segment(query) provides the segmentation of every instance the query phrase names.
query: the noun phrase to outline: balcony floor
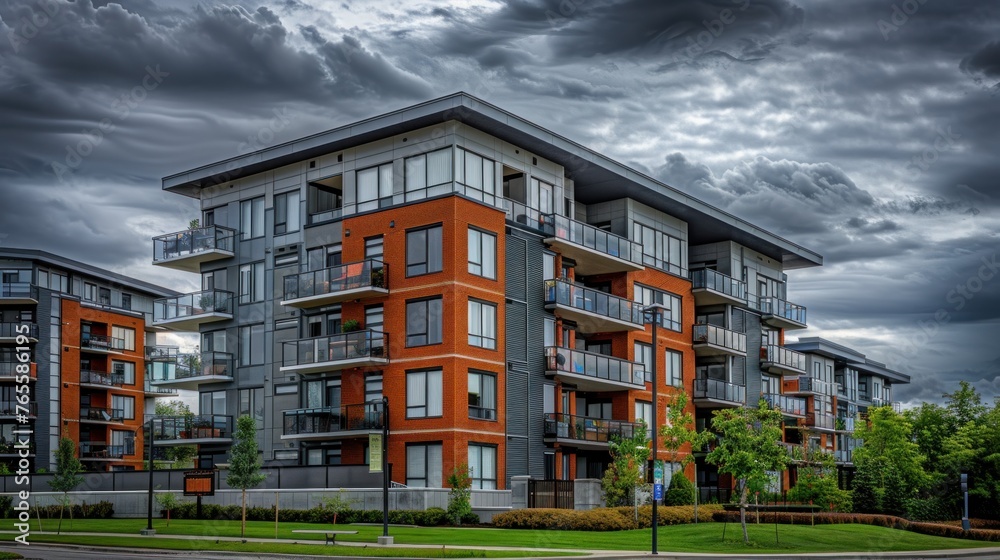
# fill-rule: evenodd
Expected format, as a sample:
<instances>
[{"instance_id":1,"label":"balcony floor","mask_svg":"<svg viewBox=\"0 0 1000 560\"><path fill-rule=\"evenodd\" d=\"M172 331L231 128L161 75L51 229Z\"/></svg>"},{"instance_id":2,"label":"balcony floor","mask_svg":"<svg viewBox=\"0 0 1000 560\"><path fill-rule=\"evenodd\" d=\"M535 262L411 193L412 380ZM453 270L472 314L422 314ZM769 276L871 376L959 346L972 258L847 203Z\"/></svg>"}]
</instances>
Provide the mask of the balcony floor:
<instances>
[{"instance_id":1,"label":"balcony floor","mask_svg":"<svg viewBox=\"0 0 1000 560\"><path fill-rule=\"evenodd\" d=\"M206 375L187 378L164 380L154 380L150 381L151 385L174 389L197 390L199 386L203 384L214 383L229 382L233 381L233 377L226 375Z\"/></svg>"},{"instance_id":2,"label":"balcony floor","mask_svg":"<svg viewBox=\"0 0 1000 560\"><path fill-rule=\"evenodd\" d=\"M805 375L807 371L775 362L769 362L762 360L761 363L761 369L779 375Z\"/></svg>"},{"instance_id":3,"label":"balcony floor","mask_svg":"<svg viewBox=\"0 0 1000 560\"><path fill-rule=\"evenodd\" d=\"M280 301L281 305L303 309L322 306L335 303L356 299L362 299L380 297L388 295L390 291L388 289L369 286L362 287L322 294L285 300Z\"/></svg>"},{"instance_id":4,"label":"balcony floor","mask_svg":"<svg viewBox=\"0 0 1000 560\"><path fill-rule=\"evenodd\" d=\"M764 314L761 319L766 323L774 327L781 328L785 330L794 330L807 328L807 325L794 320L789 319L779 315L772 315Z\"/></svg>"},{"instance_id":5,"label":"balcony floor","mask_svg":"<svg viewBox=\"0 0 1000 560\"><path fill-rule=\"evenodd\" d=\"M706 342L697 342L693 344L693 348L697 356L727 356L746 357L747 353L738 349L730 348L712 343Z\"/></svg>"},{"instance_id":6,"label":"balcony floor","mask_svg":"<svg viewBox=\"0 0 1000 560\"><path fill-rule=\"evenodd\" d=\"M280 366L280 372L286 373L313 374L354 368L359 367L370 367L387 365L389 362L389 358L371 357L362 357L358 358L306 364L289 366Z\"/></svg>"},{"instance_id":7,"label":"balcony floor","mask_svg":"<svg viewBox=\"0 0 1000 560\"><path fill-rule=\"evenodd\" d=\"M584 450L606 450L610 447L608 441L581 440L572 438L546 437L542 440L548 444L553 444L558 443L560 446L574 448Z\"/></svg>"},{"instance_id":8,"label":"balcony floor","mask_svg":"<svg viewBox=\"0 0 1000 560\"><path fill-rule=\"evenodd\" d=\"M728 401L723 399L704 397L695 397L691 400L695 406L699 408L713 409L718 408L734 408L744 406L743 402Z\"/></svg>"},{"instance_id":9,"label":"balcony floor","mask_svg":"<svg viewBox=\"0 0 1000 560\"><path fill-rule=\"evenodd\" d=\"M156 320L151 324L156 327L161 327L171 331L186 332L197 332L202 324L233 319L233 315L229 313L212 312L203 314L167 319Z\"/></svg>"},{"instance_id":10,"label":"balcony floor","mask_svg":"<svg viewBox=\"0 0 1000 560\"><path fill-rule=\"evenodd\" d=\"M281 435L281 440L294 441L312 441L335 440L365 437L373 433L383 433L381 428L344 430L329 432L322 432Z\"/></svg>"},{"instance_id":11,"label":"balcony floor","mask_svg":"<svg viewBox=\"0 0 1000 560\"><path fill-rule=\"evenodd\" d=\"M577 308L557 303L546 304L546 309L557 311L561 317L576 322L579 331L591 333L600 332L610 332L641 331L645 329L643 325L602 315L598 313Z\"/></svg>"},{"instance_id":12,"label":"balcony floor","mask_svg":"<svg viewBox=\"0 0 1000 560\"><path fill-rule=\"evenodd\" d=\"M228 445L232 443L232 437L207 437L203 438L169 439L156 439L154 443L154 447L168 447L190 445Z\"/></svg>"},{"instance_id":13,"label":"balcony floor","mask_svg":"<svg viewBox=\"0 0 1000 560\"><path fill-rule=\"evenodd\" d=\"M154 261L154 265L187 272L200 272L200 264L233 257L234 252L218 249L209 249L200 252Z\"/></svg>"},{"instance_id":14,"label":"balcony floor","mask_svg":"<svg viewBox=\"0 0 1000 560\"><path fill-rule=\"evenodd\" d=\"M694 296L696 306L718 305L727 304L745 306L747 305L747 300L709 288L693 288L692 292Z\"/></svg>"},{"instance_id":15,"label":"balcony floor","mask_svg":"<svg viewBox=\"0 0 1000 560\"><path fill-rule=\"evenodd\" d=\"M612 255L589 248L558 237L549 237L542 241L558 250L561 254L572 259L576 262L576 270L578 274L586 276L591 275L624 272L639 271L645 269L642 265L631 262Z\"/></svg>"},{"instance_id":16,"label":"balcony floor","mask_svg":"<svg viewBox=\"0 0 1000 560\"><path fill-rule=\"evenodd\" d=\"M592 392L620 391L625 390L643 390L645 387L645 383L639 384L628 383L615 380L598 378L581 373L577 373L559 370L546 370L546 377L556 377L569 384L576 386L578 390Z\"/></svg>"},{"instance_id":17,"label":"balcony floor","mask_svg":"<svg viewBox=\"0 0 1000 560\"><path fill-rule=\"evenodd\" d=\"M12 297L0 297L0 306L11 305L37 305L39 300L26 296L14 296Z\"/></svg>"}]
</instances>

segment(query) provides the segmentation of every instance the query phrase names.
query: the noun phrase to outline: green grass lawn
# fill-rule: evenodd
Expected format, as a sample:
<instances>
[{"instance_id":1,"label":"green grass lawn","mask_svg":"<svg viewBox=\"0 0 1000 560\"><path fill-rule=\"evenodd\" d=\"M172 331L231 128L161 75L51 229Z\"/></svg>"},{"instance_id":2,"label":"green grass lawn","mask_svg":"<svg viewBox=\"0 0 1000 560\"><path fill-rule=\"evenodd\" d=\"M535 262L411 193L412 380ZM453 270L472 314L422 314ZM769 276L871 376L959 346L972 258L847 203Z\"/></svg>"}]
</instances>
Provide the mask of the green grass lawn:
<instances>
[{"instance_id":1,"label":"green grass lawn","mask_svg":"<svg viewBox=\"0 0 1000 560\"><path fill-rule=\"evenodd\" d=\"M997 543L937 537L867 525L778 525L778 543L775 545L775 526L771 524L749 524L752 546L743 545L740 525L731 523L725 528L726 540L722 539L724 523L704 523L696 525L661 527L659 531L659 549L663 552L773 553L814 552L878 552L968 548L997 546ZM456 546L493 546L574 550L649 550L650 530L598 532L527 530L506 530L487 528L449 528L389 527L396 544L430 544ZM324 546L284 545L268 543L214 543L214 537L239 537L239 521L209 521L173 520L168 528L164 520L156 519L153 524L159 535L203 535L204 540L192 541L134 538L109 540L105 537L50 537L61 542L132 546L161 546L179 549L237 550L263 552L288 551L287 546L299 546L291 552L318 554L328 553L366 555L386 549ZM147 524L141 519L63 521L63 531L136 533ZM280 523L278 538L302 541L324 540L321 534L292 534L293 529L323 529L332 527L328 524ZM338 535L338 541L374 543L382 531L381 526L339 525L338 530L358 530L357 535ZM275 538L274 524L266 522L247 522L247 537ZM391 549L394 555L441 557L441 551ZM54 531L57 522L43 519L43 530ZM48 540L50 536L33 533L32 541ZM447 551L457 556L472 556L471 552ZM31 530L38 529L34 521Z\"/></svg>"}]
</instances>

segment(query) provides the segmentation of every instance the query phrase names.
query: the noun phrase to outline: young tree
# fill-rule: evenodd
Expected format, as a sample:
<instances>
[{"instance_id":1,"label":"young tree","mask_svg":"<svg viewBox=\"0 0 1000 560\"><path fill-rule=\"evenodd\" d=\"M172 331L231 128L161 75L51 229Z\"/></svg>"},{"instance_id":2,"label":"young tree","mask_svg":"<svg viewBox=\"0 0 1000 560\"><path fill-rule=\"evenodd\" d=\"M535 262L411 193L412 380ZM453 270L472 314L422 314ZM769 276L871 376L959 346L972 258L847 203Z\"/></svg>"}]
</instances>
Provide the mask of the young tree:
<instances>
[{"instance_id":1,"label":"young tree","mask_svg":"<svg viewBox=\"0 0 1000 560\"><path fill-rule=\"evenodd\" d=\"M707 430L700 432L696 430L694 417L687 409L688 397L686 393L681 391L669 399L667 404L665 424L659 428L663 447L670 455L671 481L674 474L674 464L679 464L683 476L683 469L695 459L691 453L698 451L715 439L715 434ZM681 450L686 445L690 445L690 453L682 459L678 460Z\"/></svg>"},{"instance_id":2,"label":"young tree","mask_svg":"<svg viewBox=\"0 0 1000 560\"><path fill-rule=\"evenodd\" d=\"M84 470L82 465L76 456L76 445L72 439L65 437L60 439L56 454L56 471L49 485L54 491L63 493L60 510L60 518L57 530L57 535L61 530L61 524L65 507L68 502L68 493L76 488L84 479L79 473Z\"/></svg>"},{"instance_id":3,"label":"young tree","mask_svg":"<svg viewBox=\"0 0 1000 560\"><path fill-rule=\"evenodd\" d=\"M769 478L769 472L784 470L787 462L787 451L781 444L782 434L782 413L761 400L756 408L737 408L716 410L712 422L713 430L722 437L715 449L707 455L706 460L719 466L719 473L729 473L736 479L739 498L741 524L745 543L749 543L745 515L751 485L764 485Z\"/></svg>"},{"instance_id":4,"label":"young tree","mask_svg":"<svg viewBox=\"0 0 1000 560\"><path fill-rule=\"evenodd\" d=\"M242 489L242 511L241 536L245 536L246 510L246 490L260 485L266 478L266 474L261 472L262 460L258 450L256 422L252 416L246 415L238 418L233 445L230 452L230 466L226 481L230 487Z\"/></svg>"},{"instance_id":5,"label":"young tree","mask_svg":"<svg viewBox=\"0 0 1000 560\"><path fill-rule=\"evenodd\" d=\"M613 435L609 444L609 449L612 459L612 463L606 471L602 480L602 490L604 494L606 505L610 507L631 505L634 500L636 487L642 482L642 466L650 456L649 440L645 423L640 421L639 426L627 437Z\"/></svg>"},{"instance_id":6,"label":"young tree","mask_svg":"<svg viewBox=\"0 0 1000 560\"><path fill-rule=\"evenodd\" d=\"M447 514L453 525L460 526L465 518L472 514L471 497L471 491L472 481L470 468L467 464L463 463L455 467L447 480L450 487Z\"/></svg>"},{"instance_id":7,"label":"young tree","mask_svg":"<svg viewBox=\"0 0 1000 560\"><path fill-rule=\"evenodd\" d=\"M821 451L809 453L805 463L799 467L797 484L789 491L788 496L790 500L805 503L810 502L825 509L831 504L839 511L848 512L852 510L851 493L838 488L835 459L832 454Z\"/></svg>"},{"instance_id":8,"label":"young tree","mask_svg":"<svg viewBox=\"0 0 1000 560\"><path fill-rule=\"evenodd\" d=\"M862 493L870 493L876 497L875 501L885 511L887 505L897 513L901 513L897 504L915 496L927 483L928 478L922 467L925 460L913 438L912 428L906 418L889 407L874 407L869 409L867 420L857 423L854 436L862 440L862 446L854 451L853 458L862 485L870 481L876 485L873 490L864 489ZM889 504L884 503L880 497L889 494ZM854 486L858 489L858 477Z\"/></svg>"}]
</instances>

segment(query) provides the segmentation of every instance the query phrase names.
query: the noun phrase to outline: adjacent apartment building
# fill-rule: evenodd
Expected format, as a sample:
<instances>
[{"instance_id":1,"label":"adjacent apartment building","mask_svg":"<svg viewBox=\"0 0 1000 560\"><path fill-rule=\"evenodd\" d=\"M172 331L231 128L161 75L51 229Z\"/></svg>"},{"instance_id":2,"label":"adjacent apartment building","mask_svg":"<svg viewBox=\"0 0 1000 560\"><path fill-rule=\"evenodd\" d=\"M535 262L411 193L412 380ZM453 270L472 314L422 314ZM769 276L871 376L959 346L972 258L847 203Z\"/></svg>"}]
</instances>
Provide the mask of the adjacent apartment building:
<instances>
[{"instance_id":1,"label":"adjacent apartment building","mask_svg":"<svg viewBox=\"0 0 1000 560\"><path fill-rule=\"evenodd\" d=\"M200 392L201 414L216 416L226 425L235 415L254 414L266 463L275 465L364 464L369 460L368 434L389 424L388 455L394 483L438 487L456 465L470 464L476 488L506 488L512 476L564 479L600 477L608 464L608 438L650 424L654 405L662 422L668 396L683 389L702 428L716 408L742 406L763 394L782 406L795 406L812 379L805 355L785 345L785 332L806 327L806 309L789 301L787 271L822 264L821 256L464 92L164 178L163 189L200 201L199 227L155 237L153 264L200 273L202 291L154 301L154 327L201 333L201 351L233 357L232 368L197 368L185 383ZM227 442L210 429L200 451L203 467L227 461ZM687 474L705 486L727 484L701 459ZM807 416L805 402L788 420L790 429L827 421L819 412ZM644 311L653 303L664 306L655 318Z\"/></svg>"},{"instance_id":2,"label":"adjacent apartment building","mask_svg":"<svg viewBox=\"0 0 1000 560\"><path fill-rule=\"evenodd\" d=\"M15 444L15 431L30 430L30 468L53 470L59 438L70 437L77 445L78 456L88 471L142 469L144 458L142 449L145 402L161 396L176 396L175 392L157 390L146 383L145 341L154 335L151 324L154 299L175 295L174 291L42 251L10 248L0 250L0 432L0 461L14 471L21 455ZM28 353L30 362L28 413L18 418L18 397L23 394L16 370L20 353Z\"/></svg>"}]
</instances>

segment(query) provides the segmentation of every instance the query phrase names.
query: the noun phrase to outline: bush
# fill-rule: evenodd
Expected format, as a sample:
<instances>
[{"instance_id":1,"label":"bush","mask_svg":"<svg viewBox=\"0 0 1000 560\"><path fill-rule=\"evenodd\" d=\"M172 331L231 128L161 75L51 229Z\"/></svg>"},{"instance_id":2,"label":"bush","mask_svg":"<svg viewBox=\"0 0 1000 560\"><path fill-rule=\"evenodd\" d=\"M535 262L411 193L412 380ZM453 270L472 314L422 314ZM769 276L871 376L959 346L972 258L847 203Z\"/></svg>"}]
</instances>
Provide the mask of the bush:
<instances>
[{"instance_id":1,"label":"bush","mask_svg":"<svg viewBox=\"0 0 1000 560\"><path fill-rule=\"evenodd\" d=\"M668 489L664 497L664 504L667 506L676 506L693 505L695 498L695 490L694 486L686 477L682 472L678 472L672 478Z\"/></svg>"},{"instance_id":2,"label":"bush","mask_svg":"<svg viewBox=\"0 0 1000 560\"><path fill-rule=\"evenodd\" d=\"M916 521L938 521L942 520L953 519L955 516L950 513L948 504L939 497L929 497L927 498L913 498L905 501L906 516L909 520Z\"/></svg>"},{"instance_id":3,"label":"bush","mask_svg":"<svg viewBox=\"0 0 1000 560\"><path fill-rule=\"evenodd\" d=\"M499 528L606 531L626 530L652 527L652 506L639 506L638 511L638 524L636 520L636 508L627 506L611 508L598 508L586 511L580 511L564 509L521 509L499 514L493 518L493 525ZM670 525L690 523L694 521L694 506L658 507L659 525ZM710 521L714 512L721 511L721 506L699 506L699 518L703 521Z\"/></svg>"},{"instance_id":4,"label":"bush","mask_svg":"<svg viewBox=\"0 0 1000 560\"><path fill-rule=\"evenodd\" d=\"M63 518L71 516L77 519L108 519L112 517L114 512L113 503L106 501L102 501L95 504L88 504L85 502L81 504L72 504L72 512L68 509L64 511ZM49 505L37 508L38 516L44 518L59 518L60 514L60 505Z\"/></svg>"},{"instance_id":5,"label":"bush","mask_svg":"<svg viewBox=\"0 0 1000 560\"><path fill-rule=\"evenodd\" d=\"M418 511L414 513L414 520L416 524L423 526L437 526L444 525L448 521L446 509L432 507L424 511Z\"/></svg>"},{"instance_id":6,"label":"bush","mask_svg":"<svg viewBox=\"0 0 1000 560\"><path fill-rule=\"evenodd\" d=\"M13 496L3 495L0 498L0 517L5 518L12 518L14 513L12 508L13 502Z\"/></svg>"}]
</instances>

